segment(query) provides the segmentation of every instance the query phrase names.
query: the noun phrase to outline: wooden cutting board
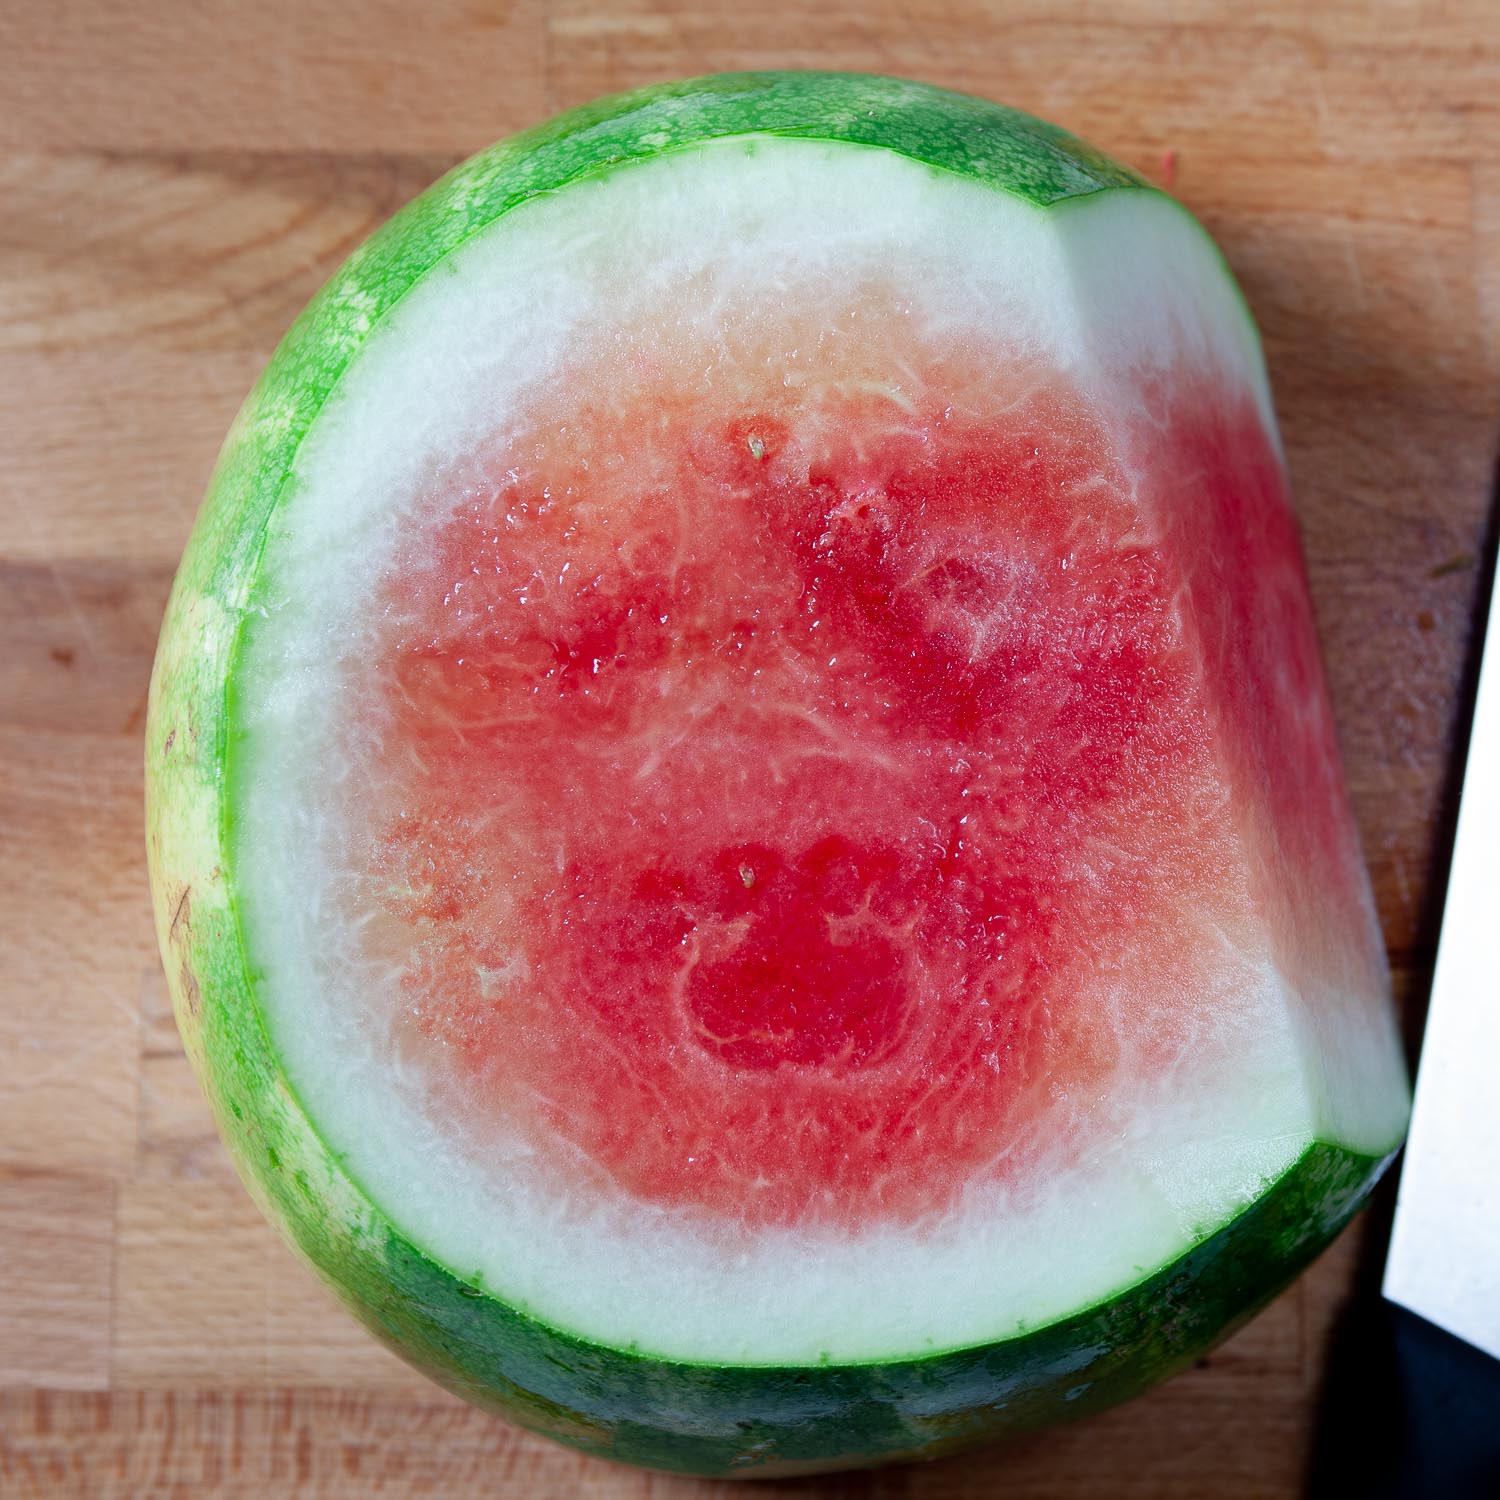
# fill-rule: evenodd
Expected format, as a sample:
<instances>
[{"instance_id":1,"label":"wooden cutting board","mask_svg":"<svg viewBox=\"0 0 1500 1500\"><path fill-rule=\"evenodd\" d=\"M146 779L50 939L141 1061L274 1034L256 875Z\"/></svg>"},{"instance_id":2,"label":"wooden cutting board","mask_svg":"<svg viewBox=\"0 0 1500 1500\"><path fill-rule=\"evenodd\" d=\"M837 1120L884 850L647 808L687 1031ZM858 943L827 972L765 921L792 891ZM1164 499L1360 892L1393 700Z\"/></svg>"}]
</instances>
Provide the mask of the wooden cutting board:
<instances>
[{"instance_id":1,"label":"wooden cutting board","mask_svg":"<svg viewBox=\"0 0 1500 1500\"><path fill-rule=\"evenodd\" d=\"M814 66L904 73L1007 101L1071 128L1171 187L1217 234L1265 331L1358 810L1402 999L1416 1023L1432 956L1475 600L1493 540L1492 497L1500 422L1500 13L1490 0L1426 4L986 0L511 0L378 0L363 7L223 0L13 0L0 11L0 770L0 1491L9 1496L706 1496L725 1487L629 1473L554 1449L444 1397L370 1342L273 1239L234 1180L178 1046L153 946L143 865L140 756L148 668L170 576L223 431L279 336L312 291L370 229L459 157L562 106L673 75L732 68ZM1380 1240L1378 1210L1248 1329L1189 1373L1131 1406L1068 1429L934 1466L773 1487L803 1496L1288 1497L1333 1450L1319 1411L1381 1393L1368 1363L1328 1364L1335 1328L1357 1339L1370 1313L1360 1242Z\"/></svg>"}]
</instances>

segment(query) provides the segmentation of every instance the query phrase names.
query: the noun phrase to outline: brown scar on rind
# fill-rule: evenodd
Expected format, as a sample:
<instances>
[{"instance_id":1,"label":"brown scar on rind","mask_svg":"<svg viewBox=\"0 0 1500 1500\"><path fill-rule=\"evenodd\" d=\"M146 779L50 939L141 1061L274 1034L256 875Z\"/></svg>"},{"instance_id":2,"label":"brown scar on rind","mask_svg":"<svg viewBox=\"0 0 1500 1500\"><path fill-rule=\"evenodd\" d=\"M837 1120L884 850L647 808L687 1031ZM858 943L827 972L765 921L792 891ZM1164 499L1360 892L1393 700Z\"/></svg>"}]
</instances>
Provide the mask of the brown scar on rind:
<instances>
[{"instance_id":1,"label":"brown scar on rind","mask_svg":"<svg viewBox=\"0 0 1500 1500\"><path fill-rule=\"evenodd\" d=\"M168 939L172 942L177 942L179 926L191 927L191 883L183 885L169 928Z\"/></svg>"},{"instance_id":2,"label":"brown scar on rind","mask_svg":"<svg viewBox=\"0 0 1500 1500\"><path fill-rule=\"evenodd\" d=\"M188 959L184 956L180 966L179 975L180 990L185 1008L190 1018L196 1021L201 1014L202 1002L200 985Z\"/></svg>"},{"instance_id":3,"label":"brown scar on rind","mask_svg":"<svg viewBox=\"0 0 1500 1500\"><path fill-rule=\"evenodd\" d=\"M170 754L175 742L177 732L175 726L167 735L163 745L163 755Z\"/></svg>"}]
</instances>

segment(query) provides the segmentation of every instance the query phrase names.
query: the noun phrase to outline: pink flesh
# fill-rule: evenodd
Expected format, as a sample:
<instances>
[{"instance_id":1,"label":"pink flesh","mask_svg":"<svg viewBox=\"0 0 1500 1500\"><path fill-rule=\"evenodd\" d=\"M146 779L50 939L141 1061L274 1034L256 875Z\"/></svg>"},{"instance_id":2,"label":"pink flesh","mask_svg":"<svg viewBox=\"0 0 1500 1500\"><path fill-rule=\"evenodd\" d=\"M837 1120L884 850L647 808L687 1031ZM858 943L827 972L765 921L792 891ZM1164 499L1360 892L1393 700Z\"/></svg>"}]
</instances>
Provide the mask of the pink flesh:
<instances>
[{"instance_id":1,"label":"pink flesh","mask_svg":"<svg viewBox=\"0 0 1500 1500\"><path fill-rule=\"evenodd\" d=\"M1185 622L1203 659L1203 680L1226 770L1248 806L1242 822L1257 904L1279 969L1314 1005L1325 988L1358 998L1380 997L1387 989L1383 953L1349 802L1311 604L1301 542L1279 457L1247 409L1234 422L1193 406L1163 384L1156 399L1174 434L1171 462L1158 467L1149 502L1167 520L1167 546L1179 562L1186 587Z\"/></svg>"},{"instance_id":2,"label":"pink flesh","mask_svg":"<svg viewBox=\"0 0 1500 1500\"><path fill-rule=\"evenodd\" d=\"M844 387L811 406L781 389L743 407L639 370L628 407L582 407L517 444L418 538L386 581L368 688L383 728L369 776L385 936L404 969L412 1054L453 1075L474 1114L525 1135L558 1178L756 1224L904 1222L950 1207L966 1184L1020 1173L1055 1112L1082 1118L1112 1087L1126 1043L1136 1070L1178 1053L1222 935L1250 946L1266 897L1244 867L1247 827L1287 827L1282 853L1311 889L1350 888L1350 842L1294 527L1278 462L1251 401L1198 379L1169 391L1170 420L1141 458L1063 383L1024 372L988 412L935 396L891 407L888 394ZM941 393L953 374L934 357L921 386Z\"/></svg>"}]
</instances>

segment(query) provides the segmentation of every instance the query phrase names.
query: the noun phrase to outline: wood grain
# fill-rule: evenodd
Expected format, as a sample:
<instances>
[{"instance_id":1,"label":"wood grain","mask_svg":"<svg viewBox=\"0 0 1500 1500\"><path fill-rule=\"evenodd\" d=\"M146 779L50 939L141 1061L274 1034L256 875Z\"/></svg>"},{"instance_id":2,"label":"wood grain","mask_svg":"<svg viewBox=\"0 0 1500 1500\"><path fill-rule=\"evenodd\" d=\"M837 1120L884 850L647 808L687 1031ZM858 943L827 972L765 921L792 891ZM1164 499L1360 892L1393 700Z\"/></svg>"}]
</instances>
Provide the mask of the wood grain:
<instances>
[{"instance_id":1,"label":"wood grain","mask_svg":"<svg viewBox=\"0 0 1500 1500\"><path fill-rule=\"evenodd\" d=\"M1163 181L1210 225L1239 276L1265 333L1358 812L1402 996L1416 1023L1430 966L1475 603L1491 550L1500 394L1500 13L1487 1L1237 5L1226 0L837 0L811 11L801 0L436 0L429 5L169 0L134 8L92 0L17 0L0 10L0 727L0 1492L13 1496L711 1496L728 1487L630 1473L579 1458L490 1420L437 1392L372 1343L272 1236L237 1185L175 1038L150 932L140 827L140 739L149 662L170 576L225 429L276 341L319 283L376 224L468 150L596 94L716 68L808 66L899 72L992 96L1055 119ZM1334 1326L1361 1317L1351 1292L1381 1237L1368 1219L1257 1320L1199 1367L1128 1408L1002 1449L919 1468L775 1486L790 1495L896 1497L1279 1497L1301 1492Z\"/></svg>"},{"instance_id":2,"label":"wood grain","mask_svg":"<svg viewBox=\"0 0 1500 1500\"><path fill-rule=\"evenodd\" d=\"M105 0L25 0L0 12L0 54L7 58L0 145L15 150L77 147L128 152L231 149L291 152L448 150L465 154L539 119L546 109L546 0L426 0L367 0L364 5L309 4L302 0L173 0L126 8Z\"/></svg>"},{"instance_id":3,"label":"wood grain","mask_svg":"<svg viewBox=\"0 0 1500 1500\"><path fill-rule=\"evenodd\" d=\"M0 1387L29 1386L90 1390L105 1387L109 1376L115 1184L105 1179L49 1177L0 1180L0 1305L5 1308L6 1339L0 1349Z\"/></svg>"}]
</instances>

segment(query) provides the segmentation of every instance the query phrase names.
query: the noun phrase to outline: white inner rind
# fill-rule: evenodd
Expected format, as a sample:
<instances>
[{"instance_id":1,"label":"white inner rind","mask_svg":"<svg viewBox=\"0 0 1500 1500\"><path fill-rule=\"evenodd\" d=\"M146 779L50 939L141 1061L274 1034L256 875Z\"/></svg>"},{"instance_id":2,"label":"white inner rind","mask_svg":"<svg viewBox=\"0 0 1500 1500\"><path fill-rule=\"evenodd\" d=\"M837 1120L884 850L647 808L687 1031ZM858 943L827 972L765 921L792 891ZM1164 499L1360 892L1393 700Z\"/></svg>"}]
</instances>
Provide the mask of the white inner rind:
<instances>
[{"instance_id":1,"label":"white inner rind","mask_svg":"<svg viewBox=\"0 0 1500 1500\"><path fill-rule=\"evenodd\" d=\"M657 315L669 350L673 320L713 320L712 297L677 305L674 287L716 285L762 300L771 318L797 286L874 271L910 287L909 316L1066 374L1107 408L1120 405L1140 371L1198 368L1251 395L1271 424L1264 378L1249 321L1210 245L1169 203L1144 193L1114 192L1048 212L881 150L799 141L741 139L676 153L531 202L492 225L420 283L371 336L305 443L268 536L239 674L237 866L245 938L270 1032L313 1124L399 1231L457 1273L553 1324L606 1343L676 1358L731 1363L858 1361L974 1344L1039 1326L1121 1291L1237 1215L1321 1133L1365 1150L1385 1150L1400 1127L1401 1090L1378 997L1341 997L1344 1030L1367 1030L1345 1063L1261 950L1226 949L1207 990L1184 995L1181 1052L1135 1072L1123 1065L1107 1098L1059 1111L1066 1138L1024 1184L974 1186L940 1222L854 1234L745 1226L559 1190L518 1145L479 1136L425 1066L391 1052L389 1022L402 1000L393 976L370 965L348 920L348 880L360 853L339 815L345 782L361 774L340 692L370 641L369 603L423 496L463 479L461 456L496 450L555 371L578 367L615 326ZM1133 992L1154 979L1146 962L1115 983L1126 1060Z\"/></svg>"}]
</instances>

